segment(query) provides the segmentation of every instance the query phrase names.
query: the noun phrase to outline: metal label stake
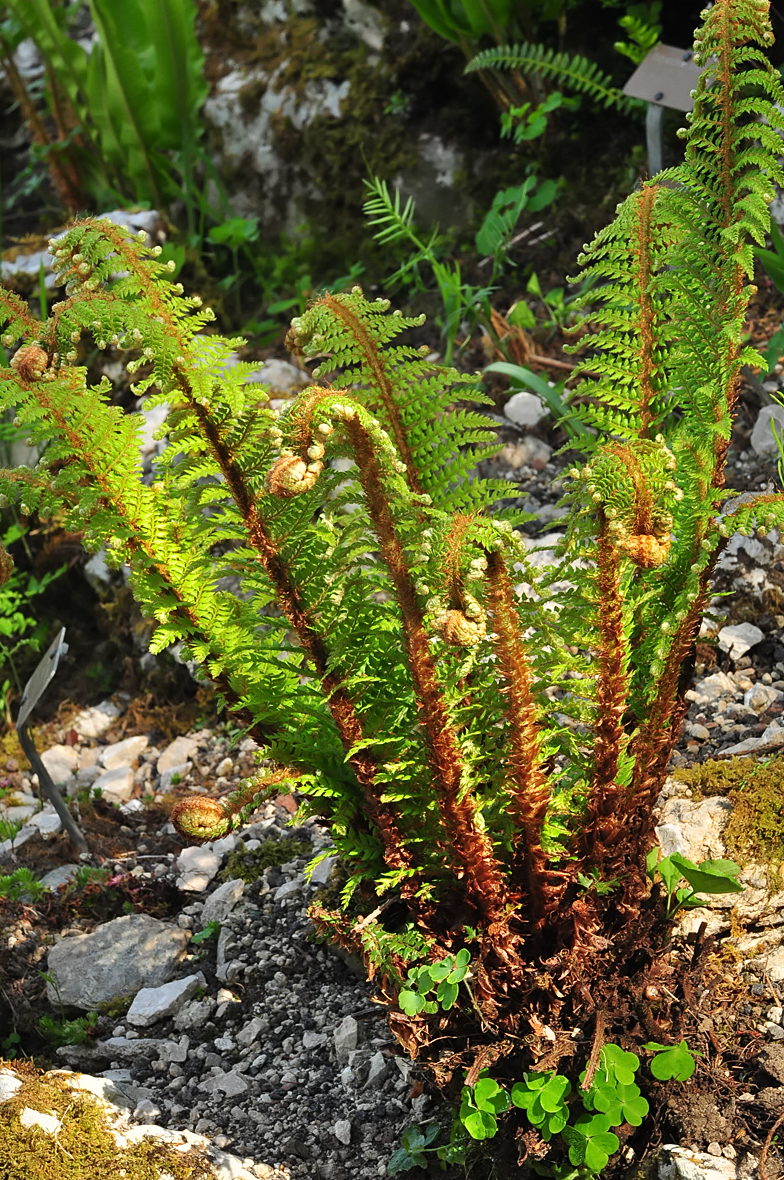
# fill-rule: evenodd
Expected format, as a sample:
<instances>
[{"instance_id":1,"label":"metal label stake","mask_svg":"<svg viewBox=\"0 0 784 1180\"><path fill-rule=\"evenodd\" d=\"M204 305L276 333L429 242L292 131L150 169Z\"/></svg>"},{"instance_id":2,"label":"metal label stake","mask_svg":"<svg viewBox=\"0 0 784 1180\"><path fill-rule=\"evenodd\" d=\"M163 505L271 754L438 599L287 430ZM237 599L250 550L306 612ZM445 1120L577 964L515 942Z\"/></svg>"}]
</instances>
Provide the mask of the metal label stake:
<instances>
[{"instance_id":1,"label":"metal label stake","mask_svg":"<svg viewBox=\"0 0 784 1180\"><path fill-rule=\"evenodd\" d=\"M624 86L623 93L629 97L641 99L648 103L646 127L649 178L654 176L663 169L663 116L665 107L687 113L693 109L694 101L690 93L696 88L701 71L694 61L693 51L660 44L650 51Z\"/></svg>"},{"instance_id":2,"label":"metal label stake","mask_svg":"<svg viewBox=\"0 0 784 1180\"><path fill-rule=\"evenodd\" d=\"M38 778L40 787L58 814L71 841L81 853L88 853L89 849L85 838L73 817L59 789L54 783L36 750L33 737L28 725L28 718L56 673L61 655L68 651L68 645L64 642L65 632L64 626L45 654L26 685L21 700L16 726L20 744Z\"/></svg>"}]
</instances>

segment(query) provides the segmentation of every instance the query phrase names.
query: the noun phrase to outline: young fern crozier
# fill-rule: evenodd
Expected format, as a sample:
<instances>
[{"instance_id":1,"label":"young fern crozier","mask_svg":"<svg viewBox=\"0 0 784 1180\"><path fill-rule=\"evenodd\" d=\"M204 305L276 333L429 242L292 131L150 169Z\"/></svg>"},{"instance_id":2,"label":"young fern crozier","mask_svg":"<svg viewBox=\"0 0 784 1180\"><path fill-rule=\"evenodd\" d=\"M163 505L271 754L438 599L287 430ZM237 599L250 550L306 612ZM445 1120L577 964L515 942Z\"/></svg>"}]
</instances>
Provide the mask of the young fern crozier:
<instances>
[{"instance_id":1,"label":"young fern crozier","mask_svg":"<svg viewBox=\"0 0 784 1180\"><path fill-rule=\"evenodd\" d=\"M686 138L686 161L633 193L583 255L588 353L578 401L583 454L568 473L564 532L549 563L517 532L515 514L492 509L509 485L475 478L475 468L495 447L476 379L436 366L404 340L416 323L359 290L322 297L292 323L287 344L314 369L312 382L282 415L273 410L245 364L226 364L237 342L206 333L212 314L170 281L154 250L101 219L78 221L52 246L66 297L41 324L17 297L0 291L11 365L0 373L0 408L13 408L42 455L36 468L0 473L2 494L42 516L53 513L111 562L126 565L139 604L157 623L151 651L179 642L263 747L263 768L223 800L187 799L173 813L181 832L205 840L238 827L258 802L285 786L300 794L300 819L316 814L327 824L348 873L340 909L312 908L319 929L363 955L387 1002L395 1034L446 1085L456 1068L524 1071L561 1053L582 1054L567 1032L594 1019L597 1045L603 1034L587 982L599 973L606 1011L624 1013L623 996L642 994L645 969L671 929L646 876L655 802L684 713L695 640L717 556L732 532L784 525L784 496L766 493L739 505L724 484L724 464L742 365L756 360L742 342L755 243L763 245L778 164L784 90L760 48L772 41L765 2L716 0L697 38L697 58L703 69ZM83 334L102 348L126 349L147 407L167 403L166 446L149 485L141 481L137 420L111 405L109 382L90 387L77 353ZM433 965L470 952L472 971L447 1012L404 1011L397 1000L412 964ZM636 1019L618 1016L615 1035L634 1043ZM674 1001L664 1014L678 1030L683 1012Z\"/></svg>"}]
</instances>

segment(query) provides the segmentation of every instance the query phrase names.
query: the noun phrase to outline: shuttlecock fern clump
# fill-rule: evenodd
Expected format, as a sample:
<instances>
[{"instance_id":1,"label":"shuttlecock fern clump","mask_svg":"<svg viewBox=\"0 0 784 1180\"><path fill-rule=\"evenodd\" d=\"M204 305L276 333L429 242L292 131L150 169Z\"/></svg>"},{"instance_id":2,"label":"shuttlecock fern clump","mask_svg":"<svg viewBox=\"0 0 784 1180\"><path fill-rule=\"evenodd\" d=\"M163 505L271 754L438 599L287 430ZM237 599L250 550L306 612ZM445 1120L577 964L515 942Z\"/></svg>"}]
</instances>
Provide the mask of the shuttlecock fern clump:
<instances>
[{"instance_id":1,"label":"shuttlecock fern clump","mask_svg":"<svg viewBox=\"0 0 784 1180\"><path fill-rule=\"evenodd\" d=\"M0 374L2 407L13 407L43 456L36 468L2 472L2 491L27 513L60 514L64 524L128 569L136 598L157 624L152 651L180 642L264 747L258 774L223 799L179 802L172 817L186 836L208 840L236 827L269 791L297 790L303 816L316 813L328 824L347 871L341 908L312 907L319 928L363 954L389 1005L391 1025L405 1047L429 1060L440 1084L469 1069L469 1092L483 1068L506 1080L572 1059L575 1078L588 1056L568 1030L593 1024L592 1078L605 1034L639 1043L639 999L667 917L649 880L653 804L681 723L695 642L716 557L731 532L784 523L783 497L766 494L733 509L722 477L741 365L755 360L742 343L754 243L763 244L778 165L781 84L759 48L771 42L766 3L720 0L707 12L696 45L703 68L682 165L642 186L585 252L594 350L577 412L593 433L568 475L566 529L553 566L534 565L513 517L491 507L509 488L473 478L476 465L494 446L475 378L438 368L404 340L414 321L355 290L320 298L290 326L289 348L315 367L312 382L283 414L273 411L244 364L226 365L237 342L206 333L211 313L170 281L154 250L101 219L77 222L52 247L66 297L41 324L13 294L0 293L11 366ZM90 388L75 352L82 336L134 352L128 365L149 405L168 403L167 443L149 487L141 479L137 422L112 405L108 381ZM678 1035L684 1021L673 973L657 1040ZM536 1157L558 1163L561 1148L547 1139ZM647 1006L643 1035L657 1023Z\"/></svg>"}]
</instances>

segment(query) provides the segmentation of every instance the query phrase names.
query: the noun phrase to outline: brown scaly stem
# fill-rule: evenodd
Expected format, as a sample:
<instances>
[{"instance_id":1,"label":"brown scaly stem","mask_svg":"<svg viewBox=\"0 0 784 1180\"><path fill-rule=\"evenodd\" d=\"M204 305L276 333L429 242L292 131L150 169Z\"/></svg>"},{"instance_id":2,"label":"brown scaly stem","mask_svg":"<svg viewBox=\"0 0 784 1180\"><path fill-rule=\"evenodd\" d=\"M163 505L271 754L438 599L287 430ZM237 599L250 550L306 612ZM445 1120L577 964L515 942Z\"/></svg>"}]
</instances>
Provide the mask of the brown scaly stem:
<instances>
[{"instance_id":1,"label":"brown scaly stem","mask_svg":"<svg viewBox=\"0 0 784 1180\"><path fill-rule=\"evenodd\" d=\"M323 298L324 303L334 315L346 325L365 356L366 362L371 372L386 415L393 440L402 460L406 465L406 479L412 491L419 493L423 491L415 467L412 453L395 398L392 383L385 369L384 358L375 342L365 328L361 321L349 308L328 293Z\"/></svg>"},{"instance_id":2,"label":"brown scaly stem","mask_svg":"<svg viewBox=\"0 0 784 1180\"><path fill-rule=\"evenodd\" d=\"M546 868L547 857L540 841L549 799L549 791L539 754L538 711L531 689L529 672L520 625L515 608L513 587L501 553L489 553L487 573L488 602L493 618L494 643L499 674L505 684L503 690L509 727L507 762L510 774L508 785L511 809L522 830L524 840L518 845L519 866L529 906L530 919L535 925L556 905L558 892Z\"/></svg>"},{"instance_id":3,"label":"brown scaly stem","mask_svg":"<svg viewBox=\"0 0 784 1180\"><path fill-rule=\"evenodd\" d=\"M609 529L607 520L602 511L597 546L597 602L596 623L600 639L598 658L597 717L594 727L595 764L585 813L582 819L579 852L593 866L601 868L608 849L609 838L618 825L617 809L621 789L617 783L618 763L624 740L622 719L626 706L628 683L621 589L621 560Z\"/></svg>"},{"instance_id":4,"label":"brown scaly stem","mask_svg":"<svg viewBox=\"0 0 784 1180\"><path fill-rule=\"evenodd\" d=\"M659 185L644 185L637 205L638 227L637 243L633 251L638 260L640 359L639 393L640 401L640 424L639 437L648 439L652 420L652 406L655 396L653 376L656 367L653 355L654 340L653 325L653 307L650 291L651 273L650 242L652 213L660 189Z\"/></svg>"},{"instance_id":5,"label":"brown scaly stem","mask_svg":"<svg viewBox=\"0 0 784 1180\"><path fill-rule=\"evenodd\" d=\"M428 737L429 755L441 819L454 856L456 874L464 878L467 898L489 924L500 923L507 890L489 838L477 823L476 806L470 794L461 790L463 762L458 741L439 687L435 665L430 650L430 642L410 571L398 537L371 437L354 413L346 422L346 430L353 446L368 509L399 602L413 685L421 707L423 724Z\"/></svg>"},{"instance_id":6,"label":"brown scaly stem","mask_svg":"<svg viewBox=\"0 0 784 1180\"><path fill-rule=\"evenodd\" d=\"M205 406L197 402L185 377L180 373L177 385L196 415L248 531L249 538L275 588L278 602L315 667L346 753L365 737L355 705L342 685L339 676L328 668L328 651L324 640L312 626L305 607L291 579L289 571L262 519L253 496L240 470L222 439L217 425ZM394 811L389 805L381 802L381 791L376 782L376 764L364 750L351 755L349 762L363 790L368 815L381 834L386 863L393 869L411 868L412 859L404 844Z\"/></svg>"}]
</instances>

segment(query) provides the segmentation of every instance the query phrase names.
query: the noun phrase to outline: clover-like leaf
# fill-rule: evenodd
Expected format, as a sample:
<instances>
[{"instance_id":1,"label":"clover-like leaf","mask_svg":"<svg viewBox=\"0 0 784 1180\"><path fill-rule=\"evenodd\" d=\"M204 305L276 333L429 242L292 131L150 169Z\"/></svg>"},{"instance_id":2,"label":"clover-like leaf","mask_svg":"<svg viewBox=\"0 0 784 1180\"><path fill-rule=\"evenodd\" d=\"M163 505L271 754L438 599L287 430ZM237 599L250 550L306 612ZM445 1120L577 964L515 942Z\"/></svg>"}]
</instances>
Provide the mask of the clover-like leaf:
<instances>
[{"instance_id":1,"label":"clover-like leaf","mask_svg":"<svg viewBox=\"0 0 784 1180\"><path fill-rule=\"evenodd\" d=\"M452 956L448 956L429 967L429 974L431 979L437 983L447 978L451 971L453 966L453 961Z\"/></svg>"},{"instance_id":2,"label":"clover-like leaf","mask_svg":"<svg viewBox=\"0 0 784 1180\"><path fill-rule=\"evenodd\" d=\"M508 1092L499 1085L494 1079L487 1077L480 1077L473 1089L473 1099L477 1107L481 1110L490 1111L494 1113L502 1113L509 1109L510 1101Z\"/></svg>"},{"instance_id":3,"label":"clover-like leaf","mask_svg":"<svg viewBox=\"0 0 784 1180\"><path fill-rule=\"evenodd\" d=\"M650 1064L651 1074L660 1081L674 1080L683 1081L693 1076L696 1066L695 1056L690 1050L687 1043L684 1039L680 1044L673 1046L667 1046L654 1042L647 1043L644 1048L654 1053L654 1057Z\"/></svg>"},{"instance_id":4,"label":"clover-like leaf","mask_svg":"<svg viewBox=\"0 0 784 1180\"><path fill-rule=\"evenodd\" d=\"M448 1010L453 1007L458 995L459 987L457 983L450 982L448 978L438 984L437 995L438 1001L443 1009Z\"/></svg>"},{"instance_id":5,"label":"clover-like leaf","mask_svg":"<svg viewBox=\"0 0 784 1180\"><path fill-rule=\"evenodd\" d=\"M605 1045L602 1050L600 1068L608 1078L613 1078L622 1085L628 1085L634 1083L635 1072L639 1067L639 1058L633 1053L625 1051L619 1046L611 1043Z\"/></svg>"},{"instance_id":6,"label":"clover-like leaf","mask_svg":"<svg viewBox=\"0 0 784 1180\"><path fill-rule=\"evenodd\" d=\"M539 1093L539 1100L544 1111L552 1113L558 1110L563 1104L565 1097L571 1092L571 1084L565 1076L555 1074Z\"/></svg>"},{"instance_id":7,"label":"clover-like leaf","mask_svg":"<svg viewBox=\"0 0 784 1180\"><path fill-rule=\"evenodd\" d=\"M463 981L468 973L470 961L470 953L463 947L455 957L454 966L448 977L450 983L458 983Z\"/></svg>"},{"instance_id":8,"label":"clover-like leaf","mask_svg":"<svg viewBox=\"0 0 784 1180\"><path fill-rule=\"evenodd\" d=\"M425 1008L425 999L420 993L404 988L400 992L398 998L398 1003L403 1012L407 1015L412 1017L419 1014Z\"/></svg>"}]
</instances>

